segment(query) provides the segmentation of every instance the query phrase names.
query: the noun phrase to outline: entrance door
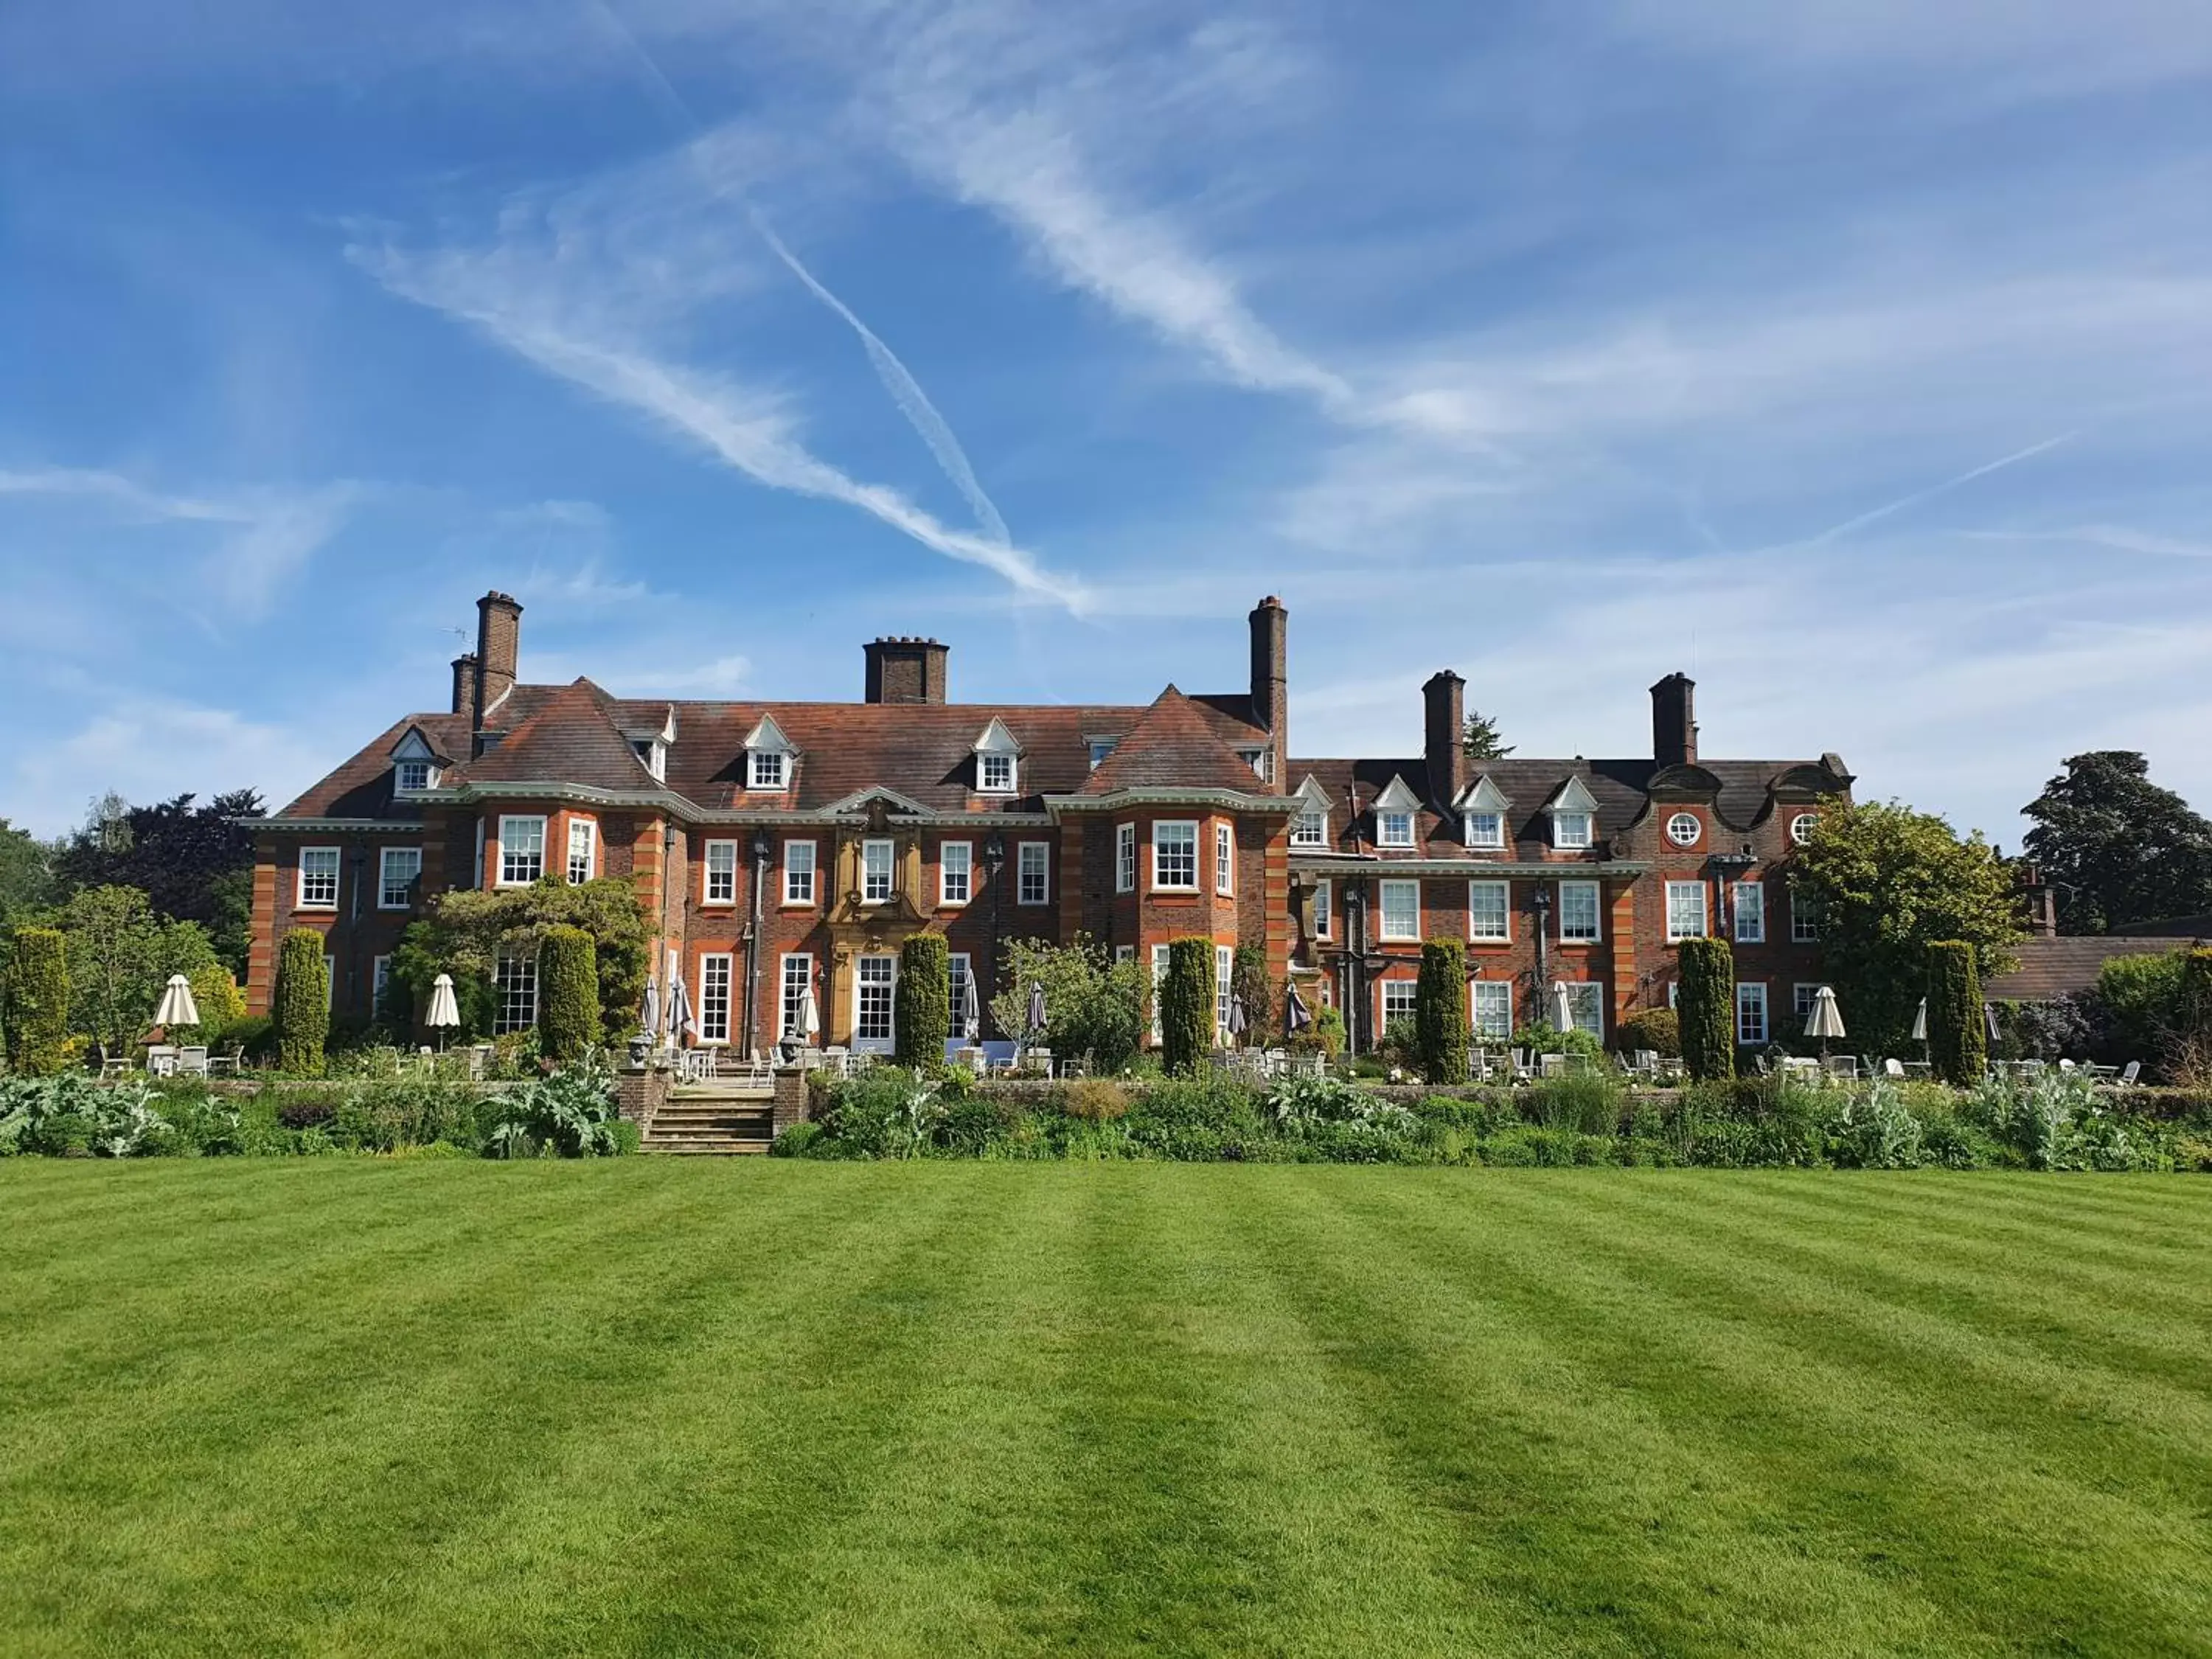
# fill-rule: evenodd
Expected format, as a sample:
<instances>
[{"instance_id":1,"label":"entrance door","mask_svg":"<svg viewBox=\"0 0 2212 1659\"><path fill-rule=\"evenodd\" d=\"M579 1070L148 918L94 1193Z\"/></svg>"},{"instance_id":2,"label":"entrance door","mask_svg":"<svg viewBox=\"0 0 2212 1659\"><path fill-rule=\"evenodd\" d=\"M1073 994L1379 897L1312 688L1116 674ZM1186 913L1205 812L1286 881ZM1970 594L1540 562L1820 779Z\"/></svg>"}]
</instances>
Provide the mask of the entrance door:
<instances>
[{"instance_id":1,"label":"entrance door","mask_svg":"<svg viewBox=\"0 0 2212 1659\"><path fill-rule=\"evenodd\" d=\"M889 1053L893 1046L893 991L896 970L896 957L886 956L860 956L856 960L854 1048L858 1052Z\"/></svg>"}]
</instances>

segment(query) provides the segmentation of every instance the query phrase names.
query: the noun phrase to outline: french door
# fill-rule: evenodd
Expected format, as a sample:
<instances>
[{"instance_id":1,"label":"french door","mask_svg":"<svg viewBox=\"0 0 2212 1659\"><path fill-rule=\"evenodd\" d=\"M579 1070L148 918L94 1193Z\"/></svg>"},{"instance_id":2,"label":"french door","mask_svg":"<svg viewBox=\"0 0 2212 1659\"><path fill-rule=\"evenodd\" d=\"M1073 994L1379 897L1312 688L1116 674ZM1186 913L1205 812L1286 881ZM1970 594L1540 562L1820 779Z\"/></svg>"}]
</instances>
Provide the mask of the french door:
<instances>
[{"instance_id":1,"label":"french door","mask_svg":"<svg viewBox=\"0 0 2212 1659\"><path fill-rule=\"evenodd\" d=\"M888 1053L893 1046L893 993L896 972L896 957L886 955L858 957L855 965L855 1011L853 1046L856 1051Z\"/></svg>"}]
</instances>

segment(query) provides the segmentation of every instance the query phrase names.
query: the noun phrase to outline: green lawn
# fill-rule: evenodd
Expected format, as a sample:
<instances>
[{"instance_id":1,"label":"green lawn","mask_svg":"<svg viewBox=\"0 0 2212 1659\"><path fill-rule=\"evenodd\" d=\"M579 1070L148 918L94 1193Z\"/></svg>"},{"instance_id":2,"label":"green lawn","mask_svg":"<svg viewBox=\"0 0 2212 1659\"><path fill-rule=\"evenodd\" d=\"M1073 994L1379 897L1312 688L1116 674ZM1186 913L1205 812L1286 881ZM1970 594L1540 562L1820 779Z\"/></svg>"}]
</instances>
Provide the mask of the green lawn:
<instances>
[{"instance_id":1,"label":"green lawn","mask_svg":"<svg viewBox=\"0 0 2212 1659\"><path fill-rule=\"evenodd\" d=\"M0 1652L1212 1654L2212 1652L2212 1181L2183 1178L629 1160L562 1165L335 1160L0 1164Z\"/></svg>"}]
</instances>

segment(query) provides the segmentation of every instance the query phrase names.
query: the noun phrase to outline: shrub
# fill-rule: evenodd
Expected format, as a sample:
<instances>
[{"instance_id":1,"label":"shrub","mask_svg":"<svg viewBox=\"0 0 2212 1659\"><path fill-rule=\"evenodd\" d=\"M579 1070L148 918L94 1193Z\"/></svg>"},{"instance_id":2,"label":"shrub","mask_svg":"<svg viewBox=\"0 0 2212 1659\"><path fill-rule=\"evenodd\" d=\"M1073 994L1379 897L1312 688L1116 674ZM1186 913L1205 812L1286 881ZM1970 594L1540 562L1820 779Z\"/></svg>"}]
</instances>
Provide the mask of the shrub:
<instances>
[{"instance_id":1,"label":"shrub","mask_svg":"<svg viewBox=\"0 0 2212 1659\"><path fill-rule=\"evenodd\" d=\"M1465 946L1458 939L1431 939L1424 944L1415 1002L1415 1044L1422 1077L1431 1085L1455 1085L1467 1081L1471 1031Z\"/></svg>"},{"instance_id":2,"label":"shrub","mask_svg":"<svg viewBox=\"0 0 2212 1659\"><path fill-rule=\"evenodd\" d=\"M915 1071L933 1073L944 1068L945 1042L951 1033L950 952L943 934L924 933L909 939L902 946L899 975L894 991L895 1059L898 1065Z\"/></svg>"},{"instance_id":3,"label":"shrub","mask_svg":"<svg viewBox=\"0 0 2212 1659\"><path fill-rule=\"evenodd\" d=\"M947 1111L942 1091L915 1073L896 1066L877 1066L856 1078L840 1082L831 1091L823 1118L826 1129L835 1138L836 1156L867 1158L910 1158L923 1155Z\"/></svg>"},{"instance_id":4,"label":"shrub","mask_svg":"<svg viewBox=\"0 0 2212 1659\"><path fill-rule=\"evenodd\" d=\"M1170 1076L1189 1075L1200 1069L1211 1052L1216 1002L1213 940L1201 937L1184 937L1171 942L1166 971L1160 990L1160 1018L1164 1068Z\"/></svg>"},{"instance_id":5,"label":"shrub","mask_svg":"<svg viewBox=\"0 0 2212 1659\"><path fill-rule=\"evenodd\" d=\"M1638 1012L1619 1023L1617 1045L1622 1051L1650 1050L1665 1057L1679 1057L1681 1051L1681 1030L1678 1013L1671 1008L1656 1008Z\"/></svg>"},{"instance_id":6,"label":"shrub","mask_svg":"<svg viewBox=\"0 0 2212 1659\"><path fill-rule=\"evenodd\" d=\"M1342 1054L1346 1038L1346 1025L1340 1012L1332 1004L1316 1002L1313 998L1307 999L1312 1023L1308 1030L1287 1037L1285 1043L1290 1051L1298 1053L1319 1053L1332 1060Z\"/></svg>"},{"instance_id":7,"label":"shrub","mask_svg":"<svg viewBox=\"0 0 2212 1659\"><path fill-rule=\"evenodd\" d=\"M1604 1059L1603 1046L1596 1036L1578 1028L1562 1030L1546 1022L1540 1021L1516 1029L1510 1039L1511 1045L1540 1054L1547 1054L1580 1055L1595 1061Z\"/></svg>"},{"instance_id":8,"label":"shrub","mask_svg":"<svg viewBox=\"0 0 2212 1659\"><path fill-rule=\"evenodd\" d=\"M212 1046L222 1041L227 1032L246 1016L245 998L229 969L220 963L206 963L191 970L186 976L200 1019L197 1028L181 1028L171 1036Z\"/></svg>"},{"instance_id":9,"label":"shrub","mask_svg":"<svg viewBox=\"0 0 2212 1659\"><path fill-rule=\"evenodd\" d=\"M273 1019L269 1014L246 1015L224 1026L222 1040L226 1048L234 1047L251 1061L264 1063L274 1055L276 1045L276 1036Z\"/></svg>"},{"instance_id":10,"label":"shrub","mask_svg":"<svg viewBox=\"0 0 2212 1659\"><path fill-rule=\"evenodd\" d=\"M26 927L15 928L8 954L0 999L4 999L5 1045L8 1060L14 1071L33 1076L56 1073L66 1064L65 1045L69 1036L70 987L64 936L57 929Z\"/></svg>"},{"instance_id":11,"label":"shrub","mask_svg":"<svg viewBox=\"0 0 2212 1659\"><path fill-rule=\"evenodd\" d=\"M2088 998L2098 1024L2103 1028L2106 1057L2116 1063L2137 1060L2162 1065L2179 1033L2181 1016L2183 965L2180 952L2112 957L2105 962Z\"/></svg>"},{"instance_id":12,"label":"shrub","mask_svg":"<svg viewBox=\"0 0 2212 1659\"><path fill-rule=\"evenodd\" d=\"M1062 1110L1069 1118L1098 1124L1124 1118L1129 1109L1128 1095L1118 1084L1102 1079L1083 1079L1068 1085L1062 1097Z\"/></svg>"},{"instance_id":13,"label":"shrub","mask_svg":"<svg viewBox=\"0 0 2212 1659\"><path fill-rule=\"evenodd\" d=\"M616 1155L635 1148L635 1134L622 1133L612 1075L602 1066L587 1064L553 1073L489 1103L484 1136L486 1155L504 1158L553 1154L568 1158Z\"/></svg>"},{"instance_id":14,"label":"shrub","mask_svg":"<svg viewBox=\"0 0 2212 1659\"><path fill-rule=\"evenodd\" d=\"M30 1153L57 1157L132 1157L167 1150L170 1128L151 1084L142 1077L118 1085L103 1085L82 1074L66 1073L0 1083L0 1153Z\"/></svg>"},{"instance_id":15,"label":"shrub","mask_svg":"<svg viewBox=\"0 0 2212 1659\"><path fill-rule=\"evenodd\" d=\"M1546 1079L1528 1091L1526 1116L1548 1128L1570 1130L1584 1134L1618 1134L1626 1100L1626 1089L1614 1075L1602 1073L1581 1073Z\"/></svg>"},{"instance_id":16,"label":"shrub","mask_svg":"<svg viewBox=\"0 0 2212 1659\"><path fill-rule=\"evenodd\" d=\"M563 1066L573 1065L599 1041L601 1020L595 945L592 934L582 927L562 924L546 927L542 939L539 960L538 1025L543 1052Z\"/></svg>"},{"instance_id":17,"label":"shrub","mask_svg":"<svg viewBox=\"0 0 2212 1659\"><path fill-rule=\"evenodd\" d=\"M825 1134L823 1126L808 1120L789 1125L775 1136L769 1148L770 1156L781 1158L801 1158L814 1155L812 1150Z\"/></svg>"},{"instance_id":18,"label":"shrub","mask_svg":"<svg viewBox=\"0 0 2212 1659\"><path fill-rule=\"evenodd\" d=\"M1986 1030L1973 946L1964 942L1947 941L1930 945L1928 953L1928 1037L1934 1074L1955 1087L1970 1087L1979 1082L1987 1069Z\"/></svg>"},{"instance_id":19,"label":"shrub","mask_svg":"<svg viewBox=\"0 0 2212 1659\"><path fill-rule=\"evenodd\" d=\"M1923 1161L1923 1127L1906 1106L1899 1089L1889 1082L1877 1079L1863 1095L1850 1091L1838 1091L1839 1100L1828 1133L1828 1152L1835 1162L1846 1167L1888 1170L1918 1167Z\"/></svg>"},{"instance_id":20,"label":"shrub","mask_svg":"<svg viewBox=\"0 0 2212 1659\"><path fill-rule=\"evenodd\" d=\"M1066 947L1029 939L1010 941L1004 947L1000 992L988 1004L991 1019L1000 1032L1020 1030L1024 1024L1030 987L1041 983L1045 989L1050 1044L1057 1058L1087 1058L1094 1073L1117 1073L1131 1066L1146 1034L1151 986L1148 966L1133 960L1115 962L1103 948L1081 936Z\"/></svg>"},{"instance_id":21,"label":"shrub","mask_svg":"<svg viewBox=\"0 0 2212 1659\"><path fill-rule=\"evenodd\" d=\"M1120 1126L1097 1125L1100 1131L1119 1127L1132 1149L1150 1156L1183 1161L1242 1160L1250 1148L1269 1138L1250 1090L1222 1078L1210 1075L1189 1079L1171 1079L1138 1091Z\"/></svg>"},{"instance_id":22,"label":"shrub","mask_svg":"<svg viewBox=\"0 0 2212 1659\"><path fill-rule=\"evenodd\" d=\"M319 1075L324 1063L324 1047L328 1032L331 988L322 933L301 927L286 933L280 950L272 1010L279 1066L285 1072L303 1076Z\"/></svg>"},{"instance_id":23,"label":"shrub","mask_svg":"<svg viewBox=\"0 0 2212 1659\"><path fill-rule=\"evenodd\" d=\"M1735 999L1732 951L1725 941L1710 939L1685 939L1678 947L1680 981L1677 1006L1680 1048L1686 1072L1694 1081L1710 1081L1733 1078L1735 1071Z\"/></svg>"}]
</instances>

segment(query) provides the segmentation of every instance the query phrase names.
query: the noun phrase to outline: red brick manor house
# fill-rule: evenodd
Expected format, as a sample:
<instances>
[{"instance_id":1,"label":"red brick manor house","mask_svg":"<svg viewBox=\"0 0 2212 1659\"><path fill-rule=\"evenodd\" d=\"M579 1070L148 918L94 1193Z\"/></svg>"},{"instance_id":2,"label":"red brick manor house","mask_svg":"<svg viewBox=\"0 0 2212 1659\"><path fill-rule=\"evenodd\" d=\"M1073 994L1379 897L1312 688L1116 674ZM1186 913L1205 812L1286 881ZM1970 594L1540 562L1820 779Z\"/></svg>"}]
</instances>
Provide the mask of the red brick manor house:
<instances>
[{"instance_id":1,"label":"red brick manor house","mask_svg":"<svg viewBox=\"0 0 2212 1659\"><path fill-rule=\"evenodd\" d=\"M1468 942L1470 1021L1486 1039L1547 1015L1563 981L1576 1024L1609 1039L1620 1018L1670 1000L1674 940L1716 932L1735 944L1740 1036L1763 1042L1819 984L1814 919L1794 913L1776 866L1825 805L1846 799L1851 779L1840 761L1715 761L1699 757L1690 680L1675 674L1653 686L1652 755L1618 760L1469 759L1462 753L1463 681L1445 671L1425 683L1423 751L1404 759L1297 759L1290 747L1287 611L1271 596L1251 611L1249 684L1235 692L1188 696L1170 685L1144 706L984 705L948 702L948 647L932 640L884 637L866 645L860 702L690 702L617 697L583 678L563 686L517 681L521 605L497 592L479 600L478 648L454 661L449 708L403 717L282 811L259 823L249 1004L268 1007L276 939L301 926L325 933L340 1016L372 1011L401 930L445 890L629 876L654 924L656 964L677 953L704 1042L763 1052L793 1022L805 987L815 988L826 1042L888 1048L898 946L922 929L947 936L956 981L973 974L988 1004L1003 940L1089 937L1124 957L1160 962L1171 938L1212 937L1224 978L1237 945L1262 945L1272 973L1341 1008L1359 1048L1411 1006L1421 941L1446 935ZM499 969L501 1024L516 1029L535 1019L535 964L517 960Z\"/></svg>"}]
</instances>

